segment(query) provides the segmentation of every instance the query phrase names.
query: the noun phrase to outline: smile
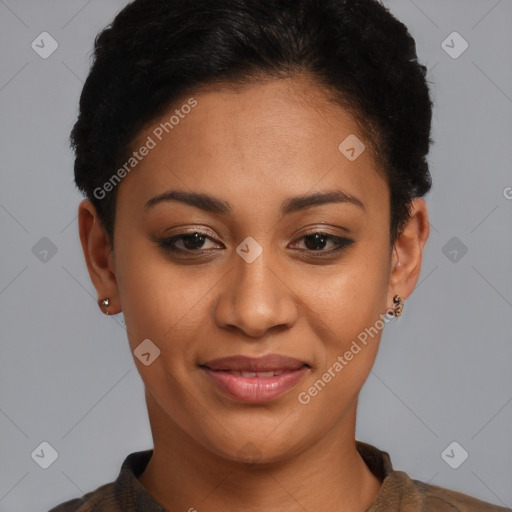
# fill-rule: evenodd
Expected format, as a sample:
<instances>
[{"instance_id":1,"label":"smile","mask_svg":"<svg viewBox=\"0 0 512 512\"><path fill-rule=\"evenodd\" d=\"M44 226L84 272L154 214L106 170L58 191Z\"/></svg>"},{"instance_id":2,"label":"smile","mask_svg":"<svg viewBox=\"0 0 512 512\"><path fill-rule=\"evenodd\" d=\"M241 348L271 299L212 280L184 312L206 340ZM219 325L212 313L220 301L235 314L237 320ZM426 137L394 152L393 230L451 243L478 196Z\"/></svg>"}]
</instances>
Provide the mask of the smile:
<instances>
[{"instance_id":1,"label":"smile","mask_svg":"<svg viewBox=\"0 0 512 512\"><path fill-rule=\"evenodd\" d=\"M239 355L226 357L208 361L199 365L200 369L208 376L209 381L229 397L238 401L250 403L258 403L270 401L279 398L296 386L310 367L307 363L291 357L278 354L269 354L256 358L251 356Z\"/></svg>"}]
</instances>

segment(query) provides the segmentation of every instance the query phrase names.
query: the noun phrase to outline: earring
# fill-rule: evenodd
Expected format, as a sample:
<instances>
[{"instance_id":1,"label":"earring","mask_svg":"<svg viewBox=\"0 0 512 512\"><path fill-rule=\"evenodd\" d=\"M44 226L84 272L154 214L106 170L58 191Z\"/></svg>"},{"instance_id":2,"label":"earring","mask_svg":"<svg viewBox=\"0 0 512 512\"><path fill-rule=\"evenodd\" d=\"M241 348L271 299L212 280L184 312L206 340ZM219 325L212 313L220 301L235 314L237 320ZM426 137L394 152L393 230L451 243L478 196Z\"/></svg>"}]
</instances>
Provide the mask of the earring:
<instances>
[{"instance_id":1,"label":"earring","mask_svg":"<svg viewBox=\"0 0 512 512\"><path fill-rule=\"evenodd\" d=\"M105 307L105 308L109 306L110 304L110 300L109 298L105 298L97 301L100 308ZM109 315L109 313L110 312L106 311L101 310L107 315Z\"/></svg>"},{"instance_id":2,"label":"earring","mask_svg":"<svg viewBox=\"0 0 512 512\"><path fill-rule=\"evenodd\" d=\"M394 305L393 308L393 313L395 317L398 317L402 315L403 307L404 303L404 299L398 295L395 295L393 298Z\"/></svg>"}]
</instances>

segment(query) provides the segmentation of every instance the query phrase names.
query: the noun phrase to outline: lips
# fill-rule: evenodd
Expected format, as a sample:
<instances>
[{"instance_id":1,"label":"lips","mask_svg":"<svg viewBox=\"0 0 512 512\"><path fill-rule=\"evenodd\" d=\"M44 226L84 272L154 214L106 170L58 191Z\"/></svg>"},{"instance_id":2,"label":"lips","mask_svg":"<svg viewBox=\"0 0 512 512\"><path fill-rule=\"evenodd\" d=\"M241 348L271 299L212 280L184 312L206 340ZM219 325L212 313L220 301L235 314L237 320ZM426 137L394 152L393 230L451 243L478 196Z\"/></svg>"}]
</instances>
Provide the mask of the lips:
<instances>
[{"instance_id":1,"label":"lips","mask_svg":"<svg viewBox=\"0 0 512 512\"><path fill-rule=\"evenodd\" d=\"M200 365L216 371L244 372L259 373L268 373L273 372L274 375L287 371L291 371L298 370L305 366L310 366L305 363L293 358L277 354L270 354L257 358L241 355L222 358L208 361Z\"/></svg>"},{"instance_id":2,"label":"lips","mask_svg":"<svg viewBox=\"0 0 512 512\"><path fill-rule=\"evenodd\" d=\"M297 385L310 367L308 364L293 358L276 354L269 354L259 358L255 358L247 356L234 356L211 360L199 365L209 379L220 391L236 401L254 403L267 402L281 397Z\"/></svg>"}]
</instances>

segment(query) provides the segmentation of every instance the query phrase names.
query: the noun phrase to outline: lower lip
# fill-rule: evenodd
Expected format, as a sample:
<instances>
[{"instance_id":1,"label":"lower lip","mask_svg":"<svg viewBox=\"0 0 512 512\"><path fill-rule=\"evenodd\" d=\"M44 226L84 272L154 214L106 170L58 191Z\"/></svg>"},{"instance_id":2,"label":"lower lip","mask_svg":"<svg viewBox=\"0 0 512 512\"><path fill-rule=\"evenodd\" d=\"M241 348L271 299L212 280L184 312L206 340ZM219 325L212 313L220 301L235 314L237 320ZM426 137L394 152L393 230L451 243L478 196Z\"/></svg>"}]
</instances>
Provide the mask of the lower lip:
<instances>
[{"instance_id":1,"label":"lower lip","mask_svg":"<svg viewBox=\"0 0 512 512\"><path fill-rule=\"evenodd\" d=\"M279 375L271 377L244 377L224 371L215 371L204 367L202 368L223 391L236 400L249 403L258 403L271 401L283 395L295 386L299 382L306 371L307 367L291 371L285 371Z\"/></svg>"}]
</instances>

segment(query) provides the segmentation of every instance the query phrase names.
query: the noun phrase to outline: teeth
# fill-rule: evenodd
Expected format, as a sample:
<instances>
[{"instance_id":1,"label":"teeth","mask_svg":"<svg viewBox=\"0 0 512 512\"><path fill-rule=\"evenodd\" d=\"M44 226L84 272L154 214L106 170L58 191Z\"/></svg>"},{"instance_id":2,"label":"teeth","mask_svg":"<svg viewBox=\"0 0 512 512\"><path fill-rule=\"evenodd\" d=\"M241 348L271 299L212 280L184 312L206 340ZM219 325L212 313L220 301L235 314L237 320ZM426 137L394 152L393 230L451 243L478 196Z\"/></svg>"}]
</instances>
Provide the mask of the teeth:
<instances>
[{"instance_id":1,"label":"teeth","mask_svg":"<svg viewBox=\"0 0 512 512\"><path fill-rule=\"evenodd\" d=\"M229 373L240 376L245 377L254 377L267 378L279 375L284 372L280 371L276 372L272 371L263 372L241 371L229 371Z\"/></svg>"}]
</instances>

